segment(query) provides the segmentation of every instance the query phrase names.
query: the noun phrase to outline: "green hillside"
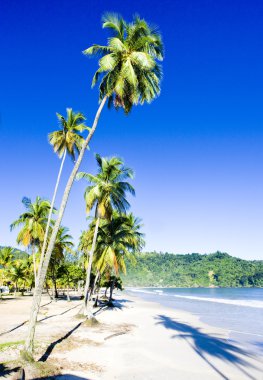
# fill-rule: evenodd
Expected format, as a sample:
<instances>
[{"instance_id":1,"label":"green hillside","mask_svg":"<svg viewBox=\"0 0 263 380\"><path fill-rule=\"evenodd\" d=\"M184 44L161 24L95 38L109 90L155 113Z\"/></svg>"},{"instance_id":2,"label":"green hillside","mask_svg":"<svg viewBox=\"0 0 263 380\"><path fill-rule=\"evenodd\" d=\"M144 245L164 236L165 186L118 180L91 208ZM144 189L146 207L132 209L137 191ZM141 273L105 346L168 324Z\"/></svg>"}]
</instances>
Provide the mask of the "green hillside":
<instances>
[{"instance_id":1,"label":"green hillside","mask_svg":"<svg viewBox=\"0 0 263 380\"><path fill-rule=\"evenodd\" d=\"M183 255L177 254L151 252L139 254L137 258L137 264L134 266L128 263L127 275L122 278L125 286L160 286L189 287L210 286L233 287L263 287L263 261L249 261L236 258L224 253L218 252L211 254L206 254L202 255L197 253Z\"/></svg>"}]
</instances>

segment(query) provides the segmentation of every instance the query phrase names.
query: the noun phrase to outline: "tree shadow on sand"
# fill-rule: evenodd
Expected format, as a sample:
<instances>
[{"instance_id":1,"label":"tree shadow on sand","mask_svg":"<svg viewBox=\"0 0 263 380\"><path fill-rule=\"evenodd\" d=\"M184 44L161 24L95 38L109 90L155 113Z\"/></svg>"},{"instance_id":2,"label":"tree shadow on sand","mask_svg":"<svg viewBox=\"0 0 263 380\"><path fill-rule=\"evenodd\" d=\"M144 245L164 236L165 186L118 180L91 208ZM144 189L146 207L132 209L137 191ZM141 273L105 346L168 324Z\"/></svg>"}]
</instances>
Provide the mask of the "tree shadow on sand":
<instances>
[{"instance_id":1,"label":"tree shadow on sand","mask_svg":"<svg viewBox=\"0 0 263 380\"><path fill-rule=\"evenodd\" d=\"M0 363L0 377L6 377L11 375L12 373L17 372L20 368L21 367L17 367L13 368L12 369L5 365Z\"/></svg>"},{"instance_id":2,"label":"tree shadow on sand","mask_svg":"<svg viewBox=\"0 0 263 380\"><path fill-rule=\"evenodd\" d=\"M249 378L255 380L255 378L246 371L245 368L257 368L246 361L245 357L254 357L250 353L235 345L230 343L225 339L220 338L203 333L200 328L195 328L190 325L176 321L165 315L159 315L155 318L159 321L155 324L159 324L167 329L178 332L170 337L173 339L185 339L192 349L223 379L227 380L230 378L224 374L210 361L208 357L216 358L235 366L245 375Z\"/></svg>"},{"instance_id":3,"label":"tree shadow on sand","mask_svg":"<svg viewBox=\"0 0 263 380\"><path fill-rule=\"evenodd\" d=\"M51 343L47 348L45 352L41 357L39 360L41 362L45 362L48 358L56 346L56 345L60 343L66 339L75 331L81 326L83 322L80 322L71 330L65 334L65 335L54 342Z\"/></svg>"},{"instance_id":4,"label":"tree shadow on sand","mask_svg":"<svg viewBox=\"0 0 263 380\"><path fill-rule=\"evenodd\" d=\"M28 321L29 320L26 320L12 328L6 331L0 333L0 336L2 336L9 333L14 331L19 328L25 325ZM44 307L50 304L53 301L51 301L45 304L40 306L40 308ZM40 321L40 322L45 319L45 318L41 320Z\"/></svg>"},{"instance_id":5,"label":"tree shadow on sand","mask_svg":"<svg viewBox=\"0 0 263 380\"><path fill-rule=\"evenodd\" d=\"M76 308L80 306L81 305L80 303L60 313L51 315L43 318L37 321L40 322L41 322L48 319L58 316L63 315Z\"/></svg>"},{"instance_id":6,"label":"tree shadow on sand","mask_svg":"<svg viewBox=\"0 0 263 380\"><path fill-rule=\"evenodd\" d=\"M117 300L113 300L112 304L110 305L109 306L108 301L100 301L100 306L94 313L93 312L94 316L101 314L103 311L108 310L117 310L115 309L121 310L126 307L125 303L130 303L134 302L129 300L123 299L119 299Z\"/></svg>"}]
</instances>

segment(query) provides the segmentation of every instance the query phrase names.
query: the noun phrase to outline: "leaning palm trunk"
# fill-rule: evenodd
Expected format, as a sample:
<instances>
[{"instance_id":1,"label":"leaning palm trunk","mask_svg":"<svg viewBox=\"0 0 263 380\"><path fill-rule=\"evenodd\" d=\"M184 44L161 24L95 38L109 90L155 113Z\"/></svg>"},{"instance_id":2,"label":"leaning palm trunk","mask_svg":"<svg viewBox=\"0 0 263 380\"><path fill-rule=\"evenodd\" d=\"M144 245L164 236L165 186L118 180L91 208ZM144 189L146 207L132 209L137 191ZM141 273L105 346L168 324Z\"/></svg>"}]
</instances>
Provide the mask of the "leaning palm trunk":
<instances>
[{"instance_id":1,"label":"leaning palm trunk","mask_svg":"<svg viewBox=\"0 0 263 380\"><path fill-rule=\"evenodd\" d=\"M98 231L98 229L100 221L100 217L98 217L96 223L93 237L92 246L89 255L89 260L86 275L86 281L84 291L84 296L83 313L89 317L90 318L94 317L93 316L92 312L89 312L88 308L89 298L89 292L90 282L91 272L92 266L93 256L95 249Z\"/></svg>"},{"instance_id":2,"label":"leaning palm trunk","mask_svg":"<svg viewBox=\"0 0 263 380\"><path fill-rule=\"evenodd\" d=\"M45 256L43 262L42 266L39 273L32 303L28 327L28 331L25 342L25 357L32 359L33 350L33 346L37 317L40 305L42 294L43 288L50 259L55 243L57 234L61 223L68 199L70 192L72 186L87 147L96 129L101 112L106 101L107 97L105 96L102 101L99 107L94 120L93 125L88 136L85 141L67 183L63 196L58 214L58 216L52 232Z\"/></svg>"},{"instance_id":3,"label":"leaning palm trunk","mask_svg":"<svg viewBox=\"0 0 263 380\"><path fill-rule=\"evenodd\" d=\"M47 224L45 232L44 240L41 252L40 263L39 265L38 276L41 271L41 269L43 262L46 248L47 244L48 233L51 221L52 213L53 213L54 205L56 197L62 171L64 164L66 156L66 148L65 151L63 155L59 171L55 187L51 204L49 213L48 218Z\"/></svg>"}]
</instances>

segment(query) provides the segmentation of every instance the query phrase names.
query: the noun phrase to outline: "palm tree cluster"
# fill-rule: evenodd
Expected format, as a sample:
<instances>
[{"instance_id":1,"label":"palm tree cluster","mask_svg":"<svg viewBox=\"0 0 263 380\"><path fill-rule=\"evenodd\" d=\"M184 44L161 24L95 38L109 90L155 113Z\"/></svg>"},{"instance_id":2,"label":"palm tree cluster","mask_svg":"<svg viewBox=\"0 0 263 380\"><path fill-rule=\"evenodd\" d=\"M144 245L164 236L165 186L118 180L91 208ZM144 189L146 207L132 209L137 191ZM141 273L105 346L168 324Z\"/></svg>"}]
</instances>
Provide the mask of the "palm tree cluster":
<instances>
[{"instance_id":1,"label":"palm tree cluster","mask_svg":"<svg viewBox=\"0 0 263 380\"><path fill-rule=\"evenodd\" d=\"M94 289L97 282L104 277L110 277L113 271L117 277L120 271L125 272L125 258L132 260L136 252L140 251L144 243L143 236L140 231L141 226L140 221L131 214L126 215L126 211L129 209L130 205L126 197L128 193L135 195L135 191L131 184L125 180L133 178L133 171L129 168L125 167L122 160L118 157L104 158L97 154L96 159L98 167L98 173L95 175L83 172L78 173L77 179L85 179L90 183L86 189L84 195L86 206L86 210L88 214L94 208L94 217L87 231L83 232L80 241L79 247L87 256L88 265L84 293L84 313L89 315L88 302L91 294ZM90 286L92 268L96 273L93 287Z\"/></svg>"},{"instance_id":2,"label":"palm tree cluster","mask_svg":"<svg viewBox=\"0 0 263 380\"><path fill-rule=\"evenodd\" d=\"M107 45L94 44L82 52L87 56L99 56L98 67L92 81L92 86L99 85L99 106L90 129L86 125L84 115L69 108L65 117L57 113L60 129L49 134L48 139L55 152L61 158L61 162L51 202L39 197L33 202L27 198L22 199L26 211L11 225L11 229L21 227L16 241L29 249L33 263L35 287L25 343L26 357L32 359L35 330L42 295L45 285L52 281L56 295L57 278L62 279L69 287L80 275L74 260L72 240L68 230L61 226L71 189L76 179L86 179L89 183L84 195L87 213L94 209L94 216L87 231L82 233L79 245L83 257L77 263L84 259L84 312L88 315L89 301L94 291L104 284L111 289L111 297L114 286L121 288L121 282L118 277L120 272L126 272L125 260L134 261L135 254L144 246L140 220L127 212L130 206L127 196L136 194L129 181L133 176L132 170L125 167L122 160L117 157L103 158L97 154L98 173L94 175L82 172L78 173L83 158L97 127L104 106L107 102L109 109L112 105L117 109L122 108L128 115L134 105L152 102L159 95L162 72L160 63L163 58L163 43L157 28L149 24L139 16L135 16L131 22L126 22L121 16L114 14L105 14L101 25L110 33ZM71 158L74 164L66 183L60 206L56 211L54 206L64 164L67 155Z\"/></svg>"}]
</instances>

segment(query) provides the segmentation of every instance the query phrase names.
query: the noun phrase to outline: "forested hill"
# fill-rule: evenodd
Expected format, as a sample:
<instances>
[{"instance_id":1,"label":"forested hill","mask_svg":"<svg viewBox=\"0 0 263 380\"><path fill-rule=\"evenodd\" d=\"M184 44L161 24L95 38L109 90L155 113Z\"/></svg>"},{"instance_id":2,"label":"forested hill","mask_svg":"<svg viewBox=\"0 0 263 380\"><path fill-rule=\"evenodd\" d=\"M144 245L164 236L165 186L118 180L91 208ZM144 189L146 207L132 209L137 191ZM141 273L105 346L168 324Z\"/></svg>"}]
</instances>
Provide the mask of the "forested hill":
<instances>
[{"instance_id":1,"label":"forested hill","mask_svg":"<svg viewBox=\"0 0 263 380\"><path fill-rule=\"evenodd\" d=\"M189 287L210 286L233 287L263 287L263 261L249 261L236 258L224 253L218 252L211 254L205 254L203 255L196 253L182 255L176 254L150 252L138 254L136 266L129 264L127 266L127 275L123 277L124 286L160 286Z\"/></svg>"}]
</instances>

